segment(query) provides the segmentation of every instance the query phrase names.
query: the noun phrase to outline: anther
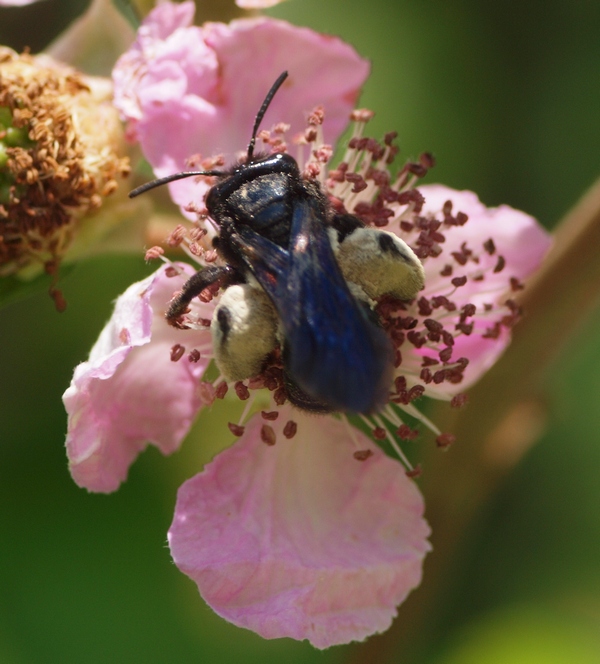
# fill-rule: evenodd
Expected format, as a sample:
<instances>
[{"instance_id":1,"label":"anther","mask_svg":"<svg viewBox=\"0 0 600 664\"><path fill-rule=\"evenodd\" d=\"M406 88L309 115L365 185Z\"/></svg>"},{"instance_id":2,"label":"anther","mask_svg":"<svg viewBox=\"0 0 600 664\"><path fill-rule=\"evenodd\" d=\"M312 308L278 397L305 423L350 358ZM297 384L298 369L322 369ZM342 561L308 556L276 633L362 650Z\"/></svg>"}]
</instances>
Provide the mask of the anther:
<instances>
[{"instance_id":1,"label":"anther","mask_svg":"<svg viewBox=\"0 0 600 664\"><path fill-rule=\"evenodd\" d=\"M235 383L234 387L237 397L241 400L247 400L250 396L249 390L243 382L239 381Z\"/></svg>"},{"instance_id":2,"label":"anther","mask_svg":"<svg viewBox=\"0 0 600 664\"><path fill-rule=\"evenodd\" d=\"M146 251L144 260L148 261L153 260L159 258L164 255L164 249L159 246L154 246Z\"/></svg>"},{"instance_id":3,"label":"anther","mask_svg":"<svg viewBox=\"0 0 600 664\"><path fill-rule=\"evenodd\" d=\"M452 434L448 433L443 433L436 437L436 443L439 448L445 449L452 445L456 441L456 437Z\"/></svg>"},{"instance_id":4,"label":"anther","mask_svg":"<svg viewBox=\"0 0 600 664\"><path fill-rule=\"evenodd\" d=\"M418 438L419 434L418 430L412 428L405 424L402 424L396 431L396 435L403 440L414 440Z\"/></svg>"},{"instance_id":5,"label":"anther","mask_svg":"<svg viewBox=\"0 0 600 664\"><path fill-rule=\"evenodd\" d=\"M465 285L467 281L467 277L465 276L461 276L463 277L456 277L451 280L451 283L456 287L460 287Z\"/></svg>"},{"instance_id":6,"label":"anther","mask_svg":"<svg viewBox=\"0 0 600 664\"><path fill-rule=\"evenodd\" d=\"M230 429L231 433L237 437L238 437L242 436L245 430L245 427L240 425L235 424L230 422L229 424L228 422L228 428Z\"/></svg>"},{"instance_id":7,"label":"anther","mask_svg":"<svg viewBox=\"0 0 600 664\"><path fill-rule=\"evenodd\" d=\"M195 363L199 361L201 358L200 350L199 352L197 349L192 349L188 355L188 359L191 363Z\"/></svg>"},{"instance_id":8,"label":"anther","mask_svg":"<svg viewBox=\"0 0 600 664\"><path fill-rule=\"evenodd\" d=\"M172 346L170 356L171 361L176 362L184 355L185 351L185 347L180 344L176 344Z\"/></svg>"},{"instance_id":9,"label":"anther","mask_svg":"<svg viewBox=\"0 0 600 664\"><path fill-rule=\"evenodd\" d=\"M296 435L297 431L297 423L291 420L289 420L286 424L283 429L283 434L287 439L291 439Z\"/></svg>"},{"instance_id":10,"label":"anther","mask_svg":"<svg viewBox=\"0 0 600 664\"><path fill-rule=\"evenodd\" d=\"M456 408L460 408L468 403L468 396L465 392L454 396L450 403L451 407Z\"/></svg>"},{"instance_id":11,"label":"anther","mask_svg":"<svg viewBox=\"0 0 600 664\"><path fill-rule=\"evenodd\" d=\"M276 436L274 431L272 427L268 425L263 424L261 428L261 440L266 444L270 446L275 445L276 441Z\"/></svg>"},{"instance_id":12,"label":"anther","mask_svg":"<svg viewBox=\"0 0 600 664\"><path fill-rule=\"evenodd\" d=\"M269 421L273 421L277 419L279 415L279 411L264 411L264 409L261 413L262 418Z\"/></svg>"},{"instance_id":13,"label":"anther","mask_svg":"<svg viewBox=\"0 0 600 664\"><path fill-rule=\"evenodd\" d=\"M373 456L373 451L369 449L365 449L363 450L359 450L354 452L353 455L354 459L355 459L362 462Z\"/></svg>"},{"instance_id":14,"label":"anther","mask_svg":"<svg viewBox=\"0 0 600 664\"><path fill-rule=\"evenodd\" d=\"M422 469L419 463L413 469L405 471L406 476L410 478L416 478L421 476L422 474Z\"/></svg>"}]
</instances>

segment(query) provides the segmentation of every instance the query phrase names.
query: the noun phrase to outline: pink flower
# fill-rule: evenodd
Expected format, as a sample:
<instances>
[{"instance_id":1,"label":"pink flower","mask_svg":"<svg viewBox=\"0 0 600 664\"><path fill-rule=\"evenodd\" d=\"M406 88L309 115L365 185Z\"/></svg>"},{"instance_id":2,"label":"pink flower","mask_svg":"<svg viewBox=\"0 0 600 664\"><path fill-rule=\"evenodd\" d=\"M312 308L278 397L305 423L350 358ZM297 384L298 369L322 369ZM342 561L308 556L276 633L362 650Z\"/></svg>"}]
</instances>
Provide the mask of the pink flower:
<instances>
[{"instance_id":1,"label":"pink flower","mask_svg":"<svg viewBox=\"0 0 600 664\"><path fill-rule=\"evenodd\" d=\"M374 311L395 347L395 367L388 405L367 421L376 441L386 437L408 469L382 453L374 442L349 423L345 415L309 416L289 405L277 362L250 379L204 381L204 372L213 356L208 325L222 294L203 292L180 320L183 330L167 326L163 316L170 298L196 268L181 264L165 266L123 294L88 361L79 366L64 398L69 417L67 451L75 481L93 491L112 491L124 480L129 466L149 440L167 454L177 449L198 410L232 391L248 404L243 417L229 428L240 439L181 487L168 540L176 565L196 582L203 597L218 614L269 639L286 636L308 640L318 648L356 640L387 629L404 597L420 582L422 561L429 548L423 500L410 475L416 474L403 456L396 439L415 437L414 420L436 431L439 446L452 441L422 415L413 403L422 395L464 403L460 390L476 381L505 348L519 311L510 296L541 261L550 241L532 217L507 207L487 210L471 192L457 192L438 185L414 189L413 184L432 164L428 155L405 165L393 179L387 168L395 152L391 134L381 144L362 137L368 112L354 112L354 134L342 163L334 170L325 170L332 149L323 143L322 113L314 114L303 142L310 159L304 164L304 176L319 182L336 208L359 216L371 229L383 228L410 245L425 269L425 288L416 299L402 302L371 293L369 262L356 266L361 254L343 258L345 238L336 249L343 277L377 301ZM295 133L302 127L302 112L315 102L330 99L334 110L329 136L336 137L367 67L350 49L333 40L333 53L311 60L323 39L278 22L263 20L190 28L191 4L158 6L114 76L121 81L120 106L159 176L181 169L191 149L219 150L230 156L247 145L254 116L269 85L285 66L293 72L299 38L307 53L295 85L281 91L268 111L272 120L289 120ZM223 260L202 243L208 229L200 206L207 184L187 180L186 191L173 186L175 201L193 203L187 210L194 223L189 231L179 228L172 236L201 267ZM335 79L343 79L344 58L364 73L345 90L332 86L328 97L320 87L338 54ZM283 130L260 133L264 149L286 150ZM258 395L269 398L268 408L247 418ZM257 49L252 77L247 76L250 49Z\"/></svg>"},{"instance_id":2,"label":"pink flower","mask_svg":"<svg viewBox=\"0 0 600 664\"><path fill-rule=\"evenodd\" d=\"M318 104L325 105L328 112L324 132L328 142L335 142L347 124L348 115L368 74L369 64L357 55L352 47L336 38L268 18L242 19L226 24L208 23L201 27L191 25L194 12L194 2L184 2L178 5L163 2L147 16L132 48L119 59L114 71L115 103L128 123L130 136L138 140L146 157L159 177L186 169L188 165L221 154L228 163L247 145L255 115L269 86L284 69L291 73L285 84L285 95L277 96L268 112L264 125L284 117L294 133L305 129L307 115ZM198 202L206 190L188 179L169 185L173 199L182 206Z\"/></svg>"},{"instance_id":3,"label":"pink flower","mask_svg":"<svg viewBox=\"0 0 600 664\"><path fill-rule=\"evenodd\" d=\"M430 547L426 541L430 530L423 518L423 500L415 484L401 471L397 463L384 455L365 435L357 431L352 434L361 448L372 450L373 456L363 464L353 457L348 425L332 417L313 417L284 406L271 426L278 441L274 446L265 445L260 434L266 420L254 417L241 439L181 487L169 541L175 564L196 582L204 599L219 615L266 638L289 637L308 640L318 649L359 639L388 628L397 609L410 590L420 583L422 559ZM290 417L298 424L298 434L288 441L283 432Z\"/></svg>"},{"instance_id":4,"label":"pink flower","mask_svg":"<svg viewBox=\"0 0 600 664\"><path fill-rule=\"evenodd\" d=\"M66 443L71 473L77 484L92 491L113 492L126 477L129 466L150 441L166 455L176 450L187 433L202 403L197 385L211 358L205 356L196 361L176 362L171 361L171 349L177 343L193 344L196 348L211 344L208 330L182 332L168 326L162 314L163 306L172 293L172 289L183 282L193 272L188 265L180 265L182 275L168 279L163 268L140 283L134 284L117 300L113 314L91 351L89 359L77 367L72 382L62 398L70 418ZM212 315L213 304L199 306L208 318Z\"/></svg>"},{"instance_id":5,"label":"pink flower","mask_svg":"<svg viewBox=\"0 0 600 664\"><path fill-rule=\"evenodd\" d=\"M319 648L363 638L388 627L405 595L420 582L422 559L429 548L421 494L396 461L385 456L366 436L347 423L330 416L317 416L274 404L268 412L250 418L239 441L181 487L169 540L175 563L196 582L203 597L220 616L269 638L287 636L306 639ZM117 302L114 315L93 350L89 361L79 366L64 401L69 413L68 452L75 481L91 490L112 491L124 478L128 466L149 439L166 454L176 449L200 407L223 394L225 383L217 381L212 389L200 380L211 356L209 335L203 321L211 316L213 303L194 302L189 316L198 321L198 330L178 330L168 327L161 317L171 293L181 285L183 276L168 278L169 268L162 268L147 280L131 287ZM493 234L496 252L482 251L465 271L471 278L463 288L464 301L481 301L482 309L468 318L474 329L469 336L454 332L470 362L461 374L468 383L475 381L507 345L509 329L501 326L499 335L484 336L511 311L499 303L510 278L492 270L503 255L513 277L520 280L533 270L548 247L548 238L531 217L507 207L487 211L473 194L433 186L421 188L429 198L419 217L429 221L449 215L447 200L457 201L456 208L470 216L466 226L449 225L445 230L449 248L461 258L461 244L480 248ZM427 338L421 347L407 344L396 378L408 381L399 407L418 417L410 392L411 383L432 397L451 399L459 387L449 380L418 382L425 358L438 343ZM445 249L437 257L425 259L427 300L440 297L463 304L449 276L440 276L446 260L458 265ZM422 314L423 303L413 302L404 314L419 320L412 329L428 334L423 322L436 314ZM439 318L448 329L461 321L460 307L452 312L441 306ZM400 422L397 409L380 415L396 421L398 437L412 437L412 431ZM253 382L236 383L236 392L245 399ZM476 270L484 271L484 289L479 291ZM190 362L194 349L200 349L200 362Z\"/></svg>"}]
</instances>

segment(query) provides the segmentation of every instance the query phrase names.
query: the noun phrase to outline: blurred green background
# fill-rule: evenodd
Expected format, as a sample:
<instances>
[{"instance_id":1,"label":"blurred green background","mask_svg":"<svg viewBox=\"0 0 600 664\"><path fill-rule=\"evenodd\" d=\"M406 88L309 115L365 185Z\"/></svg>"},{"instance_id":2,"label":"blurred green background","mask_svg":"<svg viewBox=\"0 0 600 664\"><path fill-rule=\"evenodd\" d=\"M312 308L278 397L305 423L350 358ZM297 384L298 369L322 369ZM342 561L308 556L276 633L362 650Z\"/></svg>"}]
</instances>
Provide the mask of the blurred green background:
<instances>
[{"instance_id":1,"label":"blurred green background","mask_svg":"<svg viewBox=\"0 0 600 664\"><path fill-rule=\"evenodd\" d=\"M0 319L0 664L69 663L257 662L332 663L369 661L365 644L335 648L323 653L291 640L267 641L223 622L202 603L194 585L172 565L166 543L178 486L210 457L228 415L216 411L203 417L180 452L167 460L151 449L134 464L128 481L115 495L89 495L74 485L67 471L63 447L66 419L60 400L75 365L84 359L111 310L111 302L131 282L149 272L142 260L122 257L89 260L62 284L69 307L59 316L45 293L3 309ZM439 163L429 180L474 190L487 205L507 203L531 213L550 229L600 173L600 4L596 0L497 2L430 0L409 1L291 0L269 13L344 38L372 61L373 70L360 103L378 112L371 129L376 136L395 128L405 156L432 150ZM396 643L390 662L428 664L589 664L600 662L600 317L594 313L551 370L544 397L552 414L548 431L496 493L471 533L442 614L417 659L405 659L403 642ZM28 8L0 10L0 43L39 50L87 5L84 1L48 0Z\"/></svg>"}]
</instances>

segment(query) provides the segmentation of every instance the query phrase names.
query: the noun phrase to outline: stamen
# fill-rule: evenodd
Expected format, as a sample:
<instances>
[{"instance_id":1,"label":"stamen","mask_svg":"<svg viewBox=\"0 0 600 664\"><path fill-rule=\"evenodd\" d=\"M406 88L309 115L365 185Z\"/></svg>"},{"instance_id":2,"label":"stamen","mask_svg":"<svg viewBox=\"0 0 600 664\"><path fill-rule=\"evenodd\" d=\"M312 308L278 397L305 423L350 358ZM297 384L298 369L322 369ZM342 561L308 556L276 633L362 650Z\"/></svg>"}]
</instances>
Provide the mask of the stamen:
<instances>
[{"instance_id":1,"label":"stamen","mask_svg":"<svg viewBox=\"0 0 600 664\"><path fill-rule=\"evenodd\" d=\"M292 439L296 435L298 426L296 422L289 420L284 427L283 431L283 435L288 439Z\"/></svg>"},{"instance_id":2,"label":"stamen","mask_svg":"<svg viewBox=\"0 0 600 664\"><path fill-rule=\"evenodd\" d=\"M261 428L261 439L266 445L271 446L275 445L276 441L276 435L272 427L268 425L263 424Z\"/></svg>"}]
</instances>

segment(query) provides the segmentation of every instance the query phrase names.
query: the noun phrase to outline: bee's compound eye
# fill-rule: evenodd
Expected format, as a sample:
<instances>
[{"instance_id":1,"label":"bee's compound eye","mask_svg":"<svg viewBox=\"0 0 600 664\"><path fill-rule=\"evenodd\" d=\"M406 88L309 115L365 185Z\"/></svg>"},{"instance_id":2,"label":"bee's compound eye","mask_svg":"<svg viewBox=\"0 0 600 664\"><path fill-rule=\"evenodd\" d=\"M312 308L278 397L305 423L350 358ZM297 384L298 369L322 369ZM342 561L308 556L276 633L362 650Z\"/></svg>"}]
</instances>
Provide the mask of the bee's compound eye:
<instances>
[{"instance_id":1,"label":"bee's compound eye","mask_svg":"<svg viewBox=\"0 0 600 664\"><path fill-rule=\"evenodd\" d=\"M372 300L385 294L389 294L402 300L412 300L424 286L425 278L423 266L411 248L402 240L392 233L371 228L357 228L340 243L337 253L338 262L345 279L360 286Z\"/></svg>"},{"instance_id":2,"label":"bee's compound eye","mask_svg":"<svg viewBox=\"0 0 600 664\"><path fill-rule=\"evenodd\" d=\"M211 325L215 358L218 368L226 379L232 381L243 380L257 375L261 370L266 357L275 347L278 321L276 312L270 300L262 289L245 284L231 286L225 290L214 312Z\"/></svg>"}]
</instances>

